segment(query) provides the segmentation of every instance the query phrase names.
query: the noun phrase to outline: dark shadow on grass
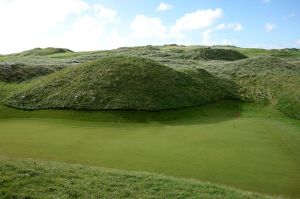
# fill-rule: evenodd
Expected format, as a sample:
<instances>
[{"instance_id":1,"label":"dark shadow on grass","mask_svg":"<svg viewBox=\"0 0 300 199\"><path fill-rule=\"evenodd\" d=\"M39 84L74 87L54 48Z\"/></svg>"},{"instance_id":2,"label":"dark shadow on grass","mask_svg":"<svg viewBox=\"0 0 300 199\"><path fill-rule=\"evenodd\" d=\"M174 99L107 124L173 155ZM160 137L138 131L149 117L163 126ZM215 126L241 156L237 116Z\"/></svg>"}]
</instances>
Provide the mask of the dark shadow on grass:
<instances>
[{"instance_id":1,"label":"dark shadow on grass","mask_svg":"<svg viewBox=\"0 0 300 199\"><path fill-rule=\"evenodd\" d=\"M5 106L0 106L0 119L13 118L44 118L59 119L76 120L93 122L109 123L110 127L112 123L141 123L139 124L155 123L169 125L189 125L203 123L215 123L235 119L242 111L242 102L237 100L223 100L218 102L205 105L174 110L152 111L121 110L103 110L99 111L81 110L55 109L35 110L26 111Z\"/></svg>"}]
</instances>

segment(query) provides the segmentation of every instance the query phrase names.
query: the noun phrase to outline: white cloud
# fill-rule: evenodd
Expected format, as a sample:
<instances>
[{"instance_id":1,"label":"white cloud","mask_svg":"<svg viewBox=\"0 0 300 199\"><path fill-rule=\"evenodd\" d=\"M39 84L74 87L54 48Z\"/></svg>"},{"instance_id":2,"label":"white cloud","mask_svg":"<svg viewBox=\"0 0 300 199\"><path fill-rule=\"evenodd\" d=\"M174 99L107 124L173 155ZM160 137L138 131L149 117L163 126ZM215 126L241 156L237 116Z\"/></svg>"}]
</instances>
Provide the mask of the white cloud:
<instances>
[{"instance_id":1,"label":"white cloud","mask_svg":"<svg viewBox=\"0 0 300 199\"><path fill-rule=\"evenodd\" d=\"M276 28L276 24L271 23L267 23L267 25L266 23L264 27L266 32L270 32Z\"/></svg>"},{"instance_id":2,"label":"white cloud","mask_svg":"<svg viewBox=\"0 0 300 199\"><path fill-rule=\"evenodd\" d=\"M138 38L155 38L162 39L166 38L167 34L167 28L164 26L159 18L155 18L147 17L143 15L137 15L132 22L130 26L130 27L133 31L133 35Z\"/></svg>"},{"instance_id":3,"label":"white cloud","mask_svg":"<svg viewBox=\"0 0 300 199\"><path fill-rule=\"evenodd\" d=\"M0 53L11 53L37 47L41 47L54 46L70 48L74 50L88 50L109 48L109 43L106 42L106 38L110 38L113 25L118 23L119 19L116 11L98 4L93 5L89 4L82 0L25 0L0 0L0 22L1 26L0 37Z\"/></svg>"},{"instance_id":4,"label":"white cloud","mask_svg":"<svg viewBox=\"0 0 300 199\"><path fill-rule=\"evenodd\" d=\"M164 11L169 10L173 8L173 6L164 2L161 2L157 8L156 7L156 11Z\"/></svg>"},{"instance_id":5,"label":"white cloud","mask_svg":"<svg viewBox=\"0 0 300 199\"><path fill-rule=\"evenodd\" d=\"M292 18L297 16L297 13L291 13L288 15L283 17L283 19L287 19Z\"/></svg>"},{"instance_id":6,"label":"white cloud","mask_svg":"<svg viewBox=\"0 0 300 199\"><path fill-rule=\"evenodd\" d=\"M172 28L174 32L188 31L206 28L214 24L216 20L222 17L222 9L218 8L214 10L210 9L204 10L198 10L195 12L185 14L185 15L177 20L175 26Z\"/></svg>"},{"instance_id":7,"label":"white cloud","mask_svg":"<svg viewBox=\"0 0 300 199\"><path fill-rule=\"evenodd\" d=\"M134 17L127 30L120 23L121 20L117 11L100 4L87 3L83 0L66 0L62 1L58 0L0 0L0 22L1 26L0 37L0 54L11 53L38 47L62 47L69 48L76 51L110 49L122 46L129 46L151 44L151 45L170 43L191 44L193 40L191 36L194 30L202 31L201 35L204 43L210 45L215 43L215 33L222 30L241 31L244 27L238 23L226 23L215 26L216 21L222 17L223 12L220 8L216 9L198 10L194 12L186 14L176 20L173 24L165 25L161 19L157 17L149 17L141 14ZM231 43L229 39L220 38L218 43Z\"/></svg>"},{"instance_id":8,"label":"white cloud","mask_svg":"<svg viewBox=\"0 0 300 199\"><path fill-rule=\"evenodd\" d=\"M236 43L237 42L227 39L223 39L221 43L221 45L235 45Z\"/></svg>"},{"instance_id":9,"label":"white cloud","mask_svg":"<svg viewBox=\"0 0 300 199\"><path fill-rule=\"evenodd\" d=\"M223 24L218 25L216 29L219 30L232 29L230 30L237 31L241 31L243 30L243 26L241 24L237 23L229 23L227 24L223 23Z\"/></svg>"},{"instance_id":10,"label":"white cloud","mask_svg":"<svg viewBox=\"0 0 300 199\"><path fill-rule=\"evenodd\" d=\"M237 42L228 39L218 40L212 39L216 36L213 35L218 31L225 30L231 30L236 32L241 31L243 30L243 26L241 24L237 23L227 23L229 24L224 23L208 29L202 32L201 34L202 40L201 44L206 45L213 45L217 44L228 45L232 45L236 43Z\"/></svg>"},{"instance_id":11,"label":"white cloud","mask_svg":"<svg viewBox=\"0 0 300 199\"><path fill-rule=\"evenodd\" d=\"M88 5L84 1L80 0L64 0L66 1L55 0L49 1L51 0L28 0L24 1L20 0L10 0L12 1L4 0L0 0L0 19L1 25L7 26L11 24L10 28L21 29L27 31L37 31L37 26L39 30L46 30L56 24L63 21L67 17L73 14L77 15L88 9Z\"/></svg>"},{"instance_id":12,"label":"white cloud","mask_svg":"<svg viewBox=\"0 0 300 199\"><path fill-rule=\"evenodd\" d=\"M113 22L117 22L119 19L117 15L117 11L103 6L104 5L97 4L92 6L94 7L93 8L95 15L99 21L100 21L104 24L113 23Z\"/></svg>"},{"instance_id":13,"label":"white cloud","mask_svg":"<svg viewBox=\"0 0 300 199\"><path fill-rule=\"evenodd\" d=\"M300 40L299 38L296 42L296 45L299 46L300 46Z\"/></svg>"},{"instance_id":14,"label":"white cloud","mask_svg":"<svg viewBox=\"0 0 300 199\"><path fill-rule=\"evenodd\" d=\"M209 29L201 33L202 39L202 43L200 44L205 45L212 45L213 41L212 40L212 36L213 30L211 29Z\"/></svg>"}]
</instances>

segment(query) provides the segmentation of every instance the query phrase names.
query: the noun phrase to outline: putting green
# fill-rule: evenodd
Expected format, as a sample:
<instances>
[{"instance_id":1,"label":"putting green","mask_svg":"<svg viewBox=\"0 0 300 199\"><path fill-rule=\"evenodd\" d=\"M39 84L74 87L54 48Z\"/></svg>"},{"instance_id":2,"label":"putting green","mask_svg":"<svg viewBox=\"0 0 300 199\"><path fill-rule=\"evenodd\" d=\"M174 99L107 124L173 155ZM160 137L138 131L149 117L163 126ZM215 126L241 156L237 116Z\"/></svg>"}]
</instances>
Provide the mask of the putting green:
<instances>
[{"instance_id":1,"label":"putting green","mask_svg":"<svg viewBox=\"0 0 300 199\"><path fill-rule=\"evenodd\" d=\"M270 107L260 107L228 101L221 102L221 103L175 111L153 112L119 112L115 111L95 112L74 111L60 110L23 111L1 106L0 110L0 156L19 158L27 158L55 160L131 170L156 172L179 177L194 178L215 183L228 185L247 190L271 194L279 194L292 197L300 197L300 122L285 117ZM241 113L241 117L235 117Z\"/></svg>"}]
</instances>

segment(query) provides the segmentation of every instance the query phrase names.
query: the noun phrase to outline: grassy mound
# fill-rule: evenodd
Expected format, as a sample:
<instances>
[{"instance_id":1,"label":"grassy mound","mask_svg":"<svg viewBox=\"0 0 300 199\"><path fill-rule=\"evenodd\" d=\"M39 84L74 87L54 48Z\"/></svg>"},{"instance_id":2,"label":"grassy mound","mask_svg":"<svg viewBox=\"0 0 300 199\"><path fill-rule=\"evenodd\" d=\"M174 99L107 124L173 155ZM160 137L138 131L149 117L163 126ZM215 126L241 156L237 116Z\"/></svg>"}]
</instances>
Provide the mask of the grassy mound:
<instances>
[{"instance_id":1,"label":"grassy mound","mask_svg":"<svg viewBox=\"0 0 300 199\"><path fill-rule=\"evenodd\" d=\"M37 48L30 50L19 53L16 55L25 56L42 56L54 54L61 53L72 52L74 52L68 49L62 48L57 48L49 47L47 48Z\"/></svg>"},{"instance_id":2,"label":"grassy mound","mask_svg":"<svg viewBox=\"0 0 300 199\"><path fill-rule=\"evenodd\" d=\"M85 109L119 109L152 110L171 109L204 104L224 98L231 98L235 97L235 91L227 84L223 85L221 80L201 69L195 72L197 77L181 72L175 70L148 59L134 57L120 56L113 56L100 59L63 70L51 75L42 78L28 86L20 92L14 93L11 97L7 99L6 104L12 106L23 109L62 108Z\"/></svg>"},{"instance_id":3,"label":"grassy mound","mask_svg":"<svg viewBox=\"0 0 300 199\"><path fill-rule=\"evenodd\" d=\"M7 82L20 82L24 81L37 77L41 76L46 75L53 72L58 69L51 67L43 66L35 65L37 66L31 65L26 65L22 63L12 63L0 62L0 81Z\"/></svg>"},{"instance_id":4,"label":"grassy mound","mask_svg":"<svg viewBox=\"0 0 300 199\"><path fill-rule=\"evenodd\" d=\"M212 48L208 47L209 48L198 48L187 51L185 55L184 54L185 58L190 58L196 60L221 60L232 61L239 60L247 58L246 56L235 50L229 49L216 48Z\"/></svg>"},{"instance_id":5,"label":"grassy mound","mask_svg":"<svg viewBox=\"0 0 300 199\"><path fill-rule=\"evenodd\" d=\"M213 199L217 198L228 199L254 199L272 198L266 196L213 185L194 180L187 180L175 178L154 174L114 170L92 167L52 162L44 162L29 160L22 161L0 160L0 198L87 198L124 198L202 198Z\"/></svg>"},{"instance_id":6,"label":"grassy mound","mask_svg":"<svg viewBox=\"0 0 300 199\"><path fill-rule=\"evenodd\" d=\"M241 95L243 99L258 102L269 102L277 104L280 110L288 115L297 119L300 119L300 78L300 67L290 64L279 58L271 57L256 57L229 63L222 65L207 66L208 70L222 77L226 77L235 81L239 85L241 86Z\"/></svg>"}]
</instances>

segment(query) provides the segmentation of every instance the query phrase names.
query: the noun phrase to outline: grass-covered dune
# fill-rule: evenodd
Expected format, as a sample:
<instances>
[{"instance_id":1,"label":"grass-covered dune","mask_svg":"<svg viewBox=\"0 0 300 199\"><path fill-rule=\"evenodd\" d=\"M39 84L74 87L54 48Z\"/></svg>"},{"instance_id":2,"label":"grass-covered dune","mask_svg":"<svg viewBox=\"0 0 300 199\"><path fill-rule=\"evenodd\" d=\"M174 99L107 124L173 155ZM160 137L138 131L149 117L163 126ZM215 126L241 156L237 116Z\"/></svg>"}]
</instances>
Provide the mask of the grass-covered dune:
<instances>
[{"instance_id":1,"label":"grass-covered dune","mask_svg":"<svg viewBox=\"0 0 300 199\"><path fill-rule=\"evenodd\" d=\"M41 76L49 74L57 70L55 67L40 66L26 65L22 63L0 63L0 81L7 82L20 82L32 79L32 78Z\"/></svg>"},{"instance_id":2,"label":"grass-covered dune","mask_svg":"<svg viewBox=\"0 0 300 199\"><path fill-rule=\"evenodd\" d=\"M279 109L284 113L293 118L300 119L300 67L286 62L282 59L270 56L261 56L222 64L212 64L205 67L208 71L218 76L230 79L236 82L240 87L240 94L242 99L256 102L271 103L276 104Z\"/></svg>"},{"instance_id":3,"label":"grass-covered dune","mask_svg":"<svg viewBox=\"0 0 300 199\"><path fill-rule=\"evenodd\" d=\"M203 48L199 48L188 50L184 55L185 58L190 58L196 60L221 60L232 61L239 60L247 58L248 57L235 50L231 49L214 48L208 47L201 47Z\"/></svg>"},{"instance_id":4,"label":"grass-covered dune","mask_svg":"<svg viewBox=\"0 0 300 199\"><path fill-rule=\"evenodd\" d=\"M143 58L124 56L110 56L63 70L40 79L25 87L20 91L13 94L6 100L6 104L15 107L23 109L67 108L78 109L119 109L152 110L171 109L191 106L209 103L220 99L236 97L235 88L233 83L226 82L214 76L202 69L197 70L193 75L177 71L152 60Z\"/></svg>"},{"instance_id":5,"label":"grass-covered dune","mask_svg":"<svg viewBox=\"0 0 300 199\"><path fill-rule=\"evenodd\" d=\"M65 48L59 48L49 47L47 48L37 48L26 51L19 53L15 54L18 56L41 56L50 55L60 53L74 52L70 50Z\"/></svg>"},{"instance_id":6,"label":"grass-covered dune","mask_svg":"<svg viewBox=\"0 0 300 199\"><path fill-rule=\"evenodd\" d=\"M166 198L180 199L185 198L228 199L272 199L273 197L237 190L231 188L223 187L195 180L184 179L169 177L161 175L148 173L123 171L86 166L54 162L46 162L30 160L8 160L2 159L0 162L0 198L6 199L17 198L45 198L43 199L52 198L129 198L159 199Z\"/></svg>"}]
</instances>

